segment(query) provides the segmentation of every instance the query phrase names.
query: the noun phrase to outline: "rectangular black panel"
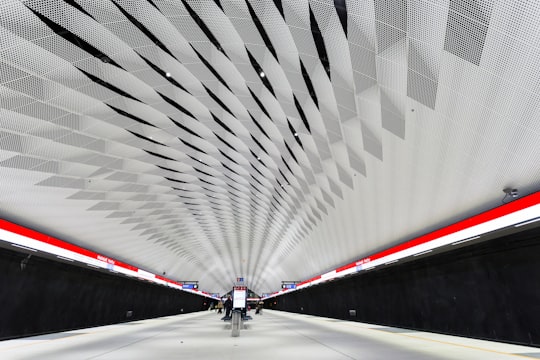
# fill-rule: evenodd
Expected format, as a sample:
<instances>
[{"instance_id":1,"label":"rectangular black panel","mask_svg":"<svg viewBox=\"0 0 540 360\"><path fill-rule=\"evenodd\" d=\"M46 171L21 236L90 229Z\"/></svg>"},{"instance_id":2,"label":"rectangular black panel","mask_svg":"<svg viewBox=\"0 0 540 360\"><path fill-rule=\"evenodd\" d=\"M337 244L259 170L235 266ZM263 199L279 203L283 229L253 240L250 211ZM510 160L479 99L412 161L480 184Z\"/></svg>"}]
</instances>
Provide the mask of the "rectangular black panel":
<instances>
[{"instance_id":1,"label":"rectangular black panel","mask_svg":"<svg viewBox=\"0 0 540 360\"><path fill-rule=\"evenodd\" d=\"M205 298L178 290L125 277L38 257L0 248L0 317L1 321L0 332L0 339L5 339L42 334L164 316L203 310L209 308L204 304Z\"/></svg>"},{"instance_id":2,"label":"rectangular black panel","mask_svg":"<svg viewBox=\"0 0 540 360\"><path fill-rule=\"evenodd\" d=\"M445 252L423 259L372 270L350 277L296 291L267 301L267 306L280 310L382 325L498 341L523 344L540 347L540 258L540 229L536 228L516 234ZM355 310L353 317L350 310Z\"/></svg>"}]
</instances>

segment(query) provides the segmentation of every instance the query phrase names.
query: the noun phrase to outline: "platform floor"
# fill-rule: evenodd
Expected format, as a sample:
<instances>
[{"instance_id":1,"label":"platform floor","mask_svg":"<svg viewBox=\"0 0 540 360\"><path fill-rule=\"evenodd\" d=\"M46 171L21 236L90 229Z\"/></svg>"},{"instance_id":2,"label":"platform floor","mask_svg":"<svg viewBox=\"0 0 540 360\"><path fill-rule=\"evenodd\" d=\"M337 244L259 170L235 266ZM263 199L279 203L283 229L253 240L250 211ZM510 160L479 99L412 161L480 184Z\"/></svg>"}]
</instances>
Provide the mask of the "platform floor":
<instances>
[{"instance_id":1,"label":"platform floor","mask_svg":"<svg viewBox=\"0 0 540 360\"><path fill-rule=\"evenodd\" d=\"M231 337L231 325L219 320L221 315L209 311L59 333L0 342L0 360L40 359L69 360L93 359L98 360L128 360L205 359L266 360L287 359L334 360L445 359L473 360L478 359L500 360L505 359L540 359L540 348L535 348L456 337L318 317L265 310L263 315L251 314L254 320L246 322L238 337Z\"/></svg>"}]
</instances>

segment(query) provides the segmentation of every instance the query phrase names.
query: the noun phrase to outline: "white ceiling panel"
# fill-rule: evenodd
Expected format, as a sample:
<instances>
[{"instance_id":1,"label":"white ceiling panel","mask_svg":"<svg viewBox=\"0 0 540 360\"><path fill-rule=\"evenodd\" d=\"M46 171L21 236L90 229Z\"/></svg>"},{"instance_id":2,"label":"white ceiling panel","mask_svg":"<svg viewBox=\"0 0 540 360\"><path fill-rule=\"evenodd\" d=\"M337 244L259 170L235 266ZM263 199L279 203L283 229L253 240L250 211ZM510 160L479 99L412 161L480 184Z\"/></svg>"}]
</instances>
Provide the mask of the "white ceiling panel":
<instances>
[{"instance_id":1,"label":"white ceiling panel","mask_svg":"<svg viewBox=\"0 0 540 360\"><path fill-rule=\"evenodd\" d=\"M178 281L199 280L201 289L217 294L229 291L236 277L244 277L251 289L260 294L279 290L282 281L304 280L500 204L506 187L518 188L521 196L540 190L540 5L534 0L516 2L452 0L365 1L145 0L8 1L0 3L0 217Z\"/></svg>"}]
</instances>

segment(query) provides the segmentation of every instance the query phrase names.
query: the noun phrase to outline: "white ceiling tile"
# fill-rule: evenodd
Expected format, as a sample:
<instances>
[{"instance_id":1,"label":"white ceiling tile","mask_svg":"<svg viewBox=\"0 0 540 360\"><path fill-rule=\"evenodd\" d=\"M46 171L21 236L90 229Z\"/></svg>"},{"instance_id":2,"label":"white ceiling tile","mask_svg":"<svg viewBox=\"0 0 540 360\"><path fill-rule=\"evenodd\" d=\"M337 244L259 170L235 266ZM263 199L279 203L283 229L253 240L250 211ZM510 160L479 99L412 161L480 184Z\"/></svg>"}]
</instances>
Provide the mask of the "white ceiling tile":
<instances>
[{"instance_id":1,"label":"white ceiling tile","mask_svg":"<svg viewBox=\"0 0 540 360\"><path fill-rule=\"evenodd\" d=\"M539 17L540 5L535 1L474 3L462 0L347 1L347 32L331 0L282 1L284 18L273 1L222 2L224 11L213 1L183 2L153 0L159 10L147 2L115 1L77 2L93 19L66 2L5 0L0 7L0 131L1 217L154 272L180 279L198 279L202 290L225 293L236 276L245 276L249 287L259 293L279 290L282 279L304 280L460 219L499 205L502 188L511 184L531 193L539 189L540 133ZM312 34L310 9L322 34ZM262 25L263 35L249 11L248 2ZM268 37L273 49L265 47L264 34ZM323 48L329 58L318 58ZM247 49L258 64L251 63Z\"/></svg>"}]
</instances>

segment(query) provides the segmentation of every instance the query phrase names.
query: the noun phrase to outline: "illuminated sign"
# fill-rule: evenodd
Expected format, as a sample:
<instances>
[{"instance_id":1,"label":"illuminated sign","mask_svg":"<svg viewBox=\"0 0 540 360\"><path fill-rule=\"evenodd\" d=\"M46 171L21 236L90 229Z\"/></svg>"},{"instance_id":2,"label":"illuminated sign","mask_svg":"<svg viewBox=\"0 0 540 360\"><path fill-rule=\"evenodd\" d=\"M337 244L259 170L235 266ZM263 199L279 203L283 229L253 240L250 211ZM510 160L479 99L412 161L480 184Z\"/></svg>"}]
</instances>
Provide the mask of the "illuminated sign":
<instances>
[{"instance_id":1,"label":"illuminated sign","mask_svg":"<svg viewBox=\"0 0 540 360\"><path fill-rule=\"evenodd\" d=\"M294 284L282 284L282 289L296 289L296 284L292 283Z\"/></svg>"},{"instance_id":2,"label":"illuminated sign","mask_svg":"<svg viewBox=\"0 0 540 360\"><path fill-rule=\"evenodd\" d=\"M182 287L182 289L198 289L198 284L183 284Z\"/></svg>"},{"instance_id":3,"label":"illuminated sign","mask_svg":"<svg viewBox=\"0 0 540 360\"><path fill-rule=\"evenodd\" d=\"M235 286L233 290L233 308L245 308L246 304L247 292L247 287L245 286Z\"/></svg>"}]
</instances>

